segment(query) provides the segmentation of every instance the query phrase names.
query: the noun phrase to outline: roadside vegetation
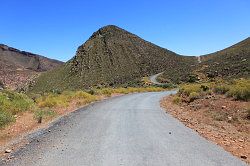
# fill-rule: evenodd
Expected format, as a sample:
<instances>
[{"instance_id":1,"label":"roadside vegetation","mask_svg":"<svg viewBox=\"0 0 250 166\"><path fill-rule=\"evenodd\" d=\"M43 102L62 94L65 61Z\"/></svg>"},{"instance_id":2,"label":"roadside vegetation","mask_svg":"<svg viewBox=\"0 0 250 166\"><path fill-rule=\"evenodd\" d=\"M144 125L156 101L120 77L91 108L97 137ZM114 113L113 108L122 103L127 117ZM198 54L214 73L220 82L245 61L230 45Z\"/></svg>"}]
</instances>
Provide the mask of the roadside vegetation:
<instances>
[{"instance_id":1,"label":"roadside vegetation","mask_svg":"<svg viewBox=\"0 0 250 166\"><path fill-rule=\"evenodd\" d=\"M221 80L216 82L202 83L184 84L180 86L180 90L179 91L178 96L182 98L182 101L186 101L191 102L195 100L203 97L207 95L215 94L219 94L224 95L227 97L231 97L235 100L248 101L250 100L250 79L237 79L239 80L227 81L223 81Z\"/></svg>"},{"instance_id":2,"label":"roadside vegetation","mask_svg":"<svg viewBox=\"0 0 250 166\"><path fill-rule=\"evenodd\" d=\"M83 91L62 91L54 90L48 93L38 94L31 93L27 95L22 93L15 92L10 90L4 90L0 91L0 128L2 129L6 126L16 121L16 117L21 115L25 112L29 112L34 114L34 118L38 123L42 123L42 121L51 119L66 112L64 110L74 109L79 107L104 98L109 97L116 94L125 94L139 92L151 92L162 91L166 89L164 87L150 86L146 86L144 87L140 87L134 88L136 87L120 88L107 88L91 89Z\"/></svg>"},{"instance_id":3,"label":"roadside vegetation","mask_svg":"<svg viewBox=\"0 0 250 166\"><path fill-rule=\"evenodd\" d=\"M181 62L173 67L173 69L167 70L161 75L157 78L159 82L171 82L180 84L181 83L193 83L199 81L215 81L219 79L229 80L243 78L250 78L250 63L249 59L250 49L249 44L250 46L250 38L248 38L232 46L220 51L211 54L200 56L200 61L198 64L198 59L195 60L195 56L193 59L189 58L185 59L185 63ZM197 61L196 65L192 61Z\"/></svg>"},{"instance_id":4,"label":"roadside vegetation","mask_svg":"<svg viewBox=\"0 0 250 166\"><path fill-rule=\"evenodd\" d=\"M203 101L212 101L211 104L212 106L215 101L225 98L226 101L232 102L243 103L247 103L248 106L246 107L240 112L234 108L228 108L231 106L227 106L226 107L227 103L220 103L222 104L217 106L216 105L217 109L212 109L211 105L206 105L209 109L206 114L210 116L215 120L220 121L225 121L229 122L242 123L238 120L249 120L250 114L249 108L250 106L249 99L250 101L250 79L237 79L239 80L227 81L223 81L221 80L216 82L202 83L187 84L181 85L178 94L173 97L172 101L174 104L185 105L191 105L200 104L204 105ZM224 109L228 111L219 111Z\"/></svg>"},{"instance_id":5,"label":"roadside vegetation","mask_svg":"<svg viewBox=\"0 0 250 166\"><path fill-rule=\"evenodd\" d=\"M220 145L228 151L232 153L250 164L250 149L249 151L250 133L250 79L237 79L228 81L222 80L218 80L211 82L182 84L179 88L179 92L175 95L169 96L162 100L162 105L166 110L169 113L181 121L187 126L193 129L204 137Z\"/></svg>"},{"instance_id":6,"label":"roadside vegetation","mask_svg":"<svg viewBox=\"0 0 250 166\"><path fill-rule=\"evenodd\" d=\"M35 104L27 95L10 91L6 90L0 92L0 128L1 128L10 123L15 121L15 115L23 113L23 112L32 110L34 108Z\"/></svg>"}]
</instances>

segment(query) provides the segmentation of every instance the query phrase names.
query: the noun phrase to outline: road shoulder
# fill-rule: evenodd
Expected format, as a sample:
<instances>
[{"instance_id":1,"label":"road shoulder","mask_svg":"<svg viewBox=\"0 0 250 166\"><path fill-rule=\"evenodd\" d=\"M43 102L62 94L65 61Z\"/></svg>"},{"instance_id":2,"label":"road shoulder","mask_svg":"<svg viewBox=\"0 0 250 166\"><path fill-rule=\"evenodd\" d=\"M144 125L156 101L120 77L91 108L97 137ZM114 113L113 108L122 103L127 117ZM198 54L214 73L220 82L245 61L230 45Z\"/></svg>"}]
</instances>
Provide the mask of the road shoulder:
<instances>
[{"instance_id":1,"label":"road shoulder","mask_svg":"<svg viewBox=\"0 0 250 166\"><path fill-rule=\"evenodd\" d=\"M215 116L210 114L217 112L210 109L217 109L215 110L225 109L221 111L223 111L229 107L233 107L236 109L242 109L248 103L239 103L231 102L227 99L220 99L215 102L208 100L204 99L191 104L180 104L178 105L173 103L174 96L167 96L161 100L161 105L165 110L168 113L182 122L183 124L197 132L202 136L211 141L222 147L227 151L231 153L247 163L250 163L250 158L249 160L250 152L250 142L249 137L250 139L250 133L247 132L250 127L249 123L245 124L241 123L237 123L225 121L215 120L211 117ZM220 105L222 101L228 104ZM209 107L211 112L207 112ZM215 107L219 105L219 109ZM204 105L206 101L207 105Z\"/></svg>"}]
</instances>

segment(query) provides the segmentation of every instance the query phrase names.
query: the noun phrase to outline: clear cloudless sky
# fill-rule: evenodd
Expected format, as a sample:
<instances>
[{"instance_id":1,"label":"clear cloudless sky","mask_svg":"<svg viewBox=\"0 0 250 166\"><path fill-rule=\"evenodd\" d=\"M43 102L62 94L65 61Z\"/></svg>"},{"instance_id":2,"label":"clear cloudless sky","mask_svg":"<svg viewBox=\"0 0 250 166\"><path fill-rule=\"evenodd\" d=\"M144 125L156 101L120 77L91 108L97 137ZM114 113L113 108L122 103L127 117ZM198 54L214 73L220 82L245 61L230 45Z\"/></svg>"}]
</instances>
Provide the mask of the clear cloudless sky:
<instances>
[{"instance_id":1,"label":"clear cloudless sky","mask_svg":"<svg viewBox=\"0 0 250 166\"><path fill-rule=\"evenodd\" d=\"M133 33L151 42L180 54L185 55L198 55L210 53L224 48L236 43L250 36L250 0L150 0L2 0L0 3L0 43L8 45L23 50L28 51L64 61L68 60L74 56L78 46L84 43L94 31L98 30L100 27L111 24L116 25Z\"/></svg>"}]
</instances>

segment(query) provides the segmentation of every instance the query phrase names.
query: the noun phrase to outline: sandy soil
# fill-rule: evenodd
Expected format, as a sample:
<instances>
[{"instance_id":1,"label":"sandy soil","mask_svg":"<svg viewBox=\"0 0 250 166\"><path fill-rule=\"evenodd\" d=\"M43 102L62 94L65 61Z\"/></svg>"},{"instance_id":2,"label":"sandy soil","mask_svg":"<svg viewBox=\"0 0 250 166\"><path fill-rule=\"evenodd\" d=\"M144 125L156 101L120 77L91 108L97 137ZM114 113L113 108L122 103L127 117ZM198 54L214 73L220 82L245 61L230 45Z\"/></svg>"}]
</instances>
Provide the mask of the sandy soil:
<instances>
[{"instance_id":1,"label":"sandy soil","mask_svg":"<svg viewBox=\"0 0 250 166\"><path fill-rule=\"evenodd\" d=\"M240 158L250 164L250 121L247 117L247 111L246 109L250 103L249 102L235 101L226 97L218 95L212 95L206 97L202 99L198 99L193 102L189 103L182 102L177 105L172 102L174 96L169 96L165 98L161 101L161 106L165 108L167 112L178 119L182 122L188 127L193 129L197 132L202 136L211 141L223 147L227 151Z\"/></svg>"}]
</instances>

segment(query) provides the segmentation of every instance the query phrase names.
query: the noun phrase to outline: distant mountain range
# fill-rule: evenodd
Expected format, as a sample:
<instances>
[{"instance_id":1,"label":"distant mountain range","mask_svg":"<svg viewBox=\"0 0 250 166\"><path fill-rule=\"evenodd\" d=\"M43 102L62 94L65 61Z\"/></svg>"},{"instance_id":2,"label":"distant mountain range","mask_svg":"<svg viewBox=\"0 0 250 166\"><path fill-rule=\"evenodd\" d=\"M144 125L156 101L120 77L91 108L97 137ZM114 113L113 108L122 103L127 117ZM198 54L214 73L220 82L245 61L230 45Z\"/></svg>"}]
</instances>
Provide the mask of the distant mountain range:
<instances>
[{"instance_id":1,"label":"distant mountain range","mask_svg":"<svg viewBox=\"0 0 250 166\"><path fill-rule=\"evenodd\" d=\"M50 59L43 56L38 55L13 48L6 45L0 44L0 81L6 86L14 89L20 85L24 83L30 78L35 75L39 73L51 70L63 64L64 63L57 60Z\"/></svg>"}]
</instances>

